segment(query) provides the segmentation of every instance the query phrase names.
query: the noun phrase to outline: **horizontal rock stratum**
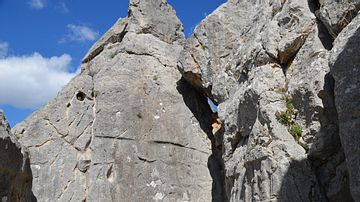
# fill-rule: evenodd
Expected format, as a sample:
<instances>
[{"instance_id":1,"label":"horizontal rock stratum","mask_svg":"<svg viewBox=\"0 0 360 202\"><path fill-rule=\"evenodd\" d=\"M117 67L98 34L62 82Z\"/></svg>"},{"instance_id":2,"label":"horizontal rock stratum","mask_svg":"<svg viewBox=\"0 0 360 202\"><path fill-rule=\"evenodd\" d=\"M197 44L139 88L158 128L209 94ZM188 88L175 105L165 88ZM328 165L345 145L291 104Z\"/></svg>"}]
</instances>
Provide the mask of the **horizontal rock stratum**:
<instances>
[{"instance_id":1,"label":"horizontal rock stratum","mask_svg":"<svg viewBox=\"0 0 360 202\"><path fill-rule=\"evenodd\" d=\"M22 177L33 183L20 189L33 188L19 197L32 197L28 201L198 201L228 202L249 201L312 201L317 202L360 201L360 176L358 170L360 163L360 113L359 20L358 12L360 4L356 2L290 0L247 1L229 0L204 19L195 29L193 35L185 39L183 27L174 10L165 0L130 0L128 16L120 19L93 46L84 58L81 73L71 80L52 101L13 128L12 132L30 154L31 171ZM212 110L208 98L218 105L218 112ZM6 181L5 189L10 190L11 182ZM26 156L16 159L26 162ZM25 170L13 170L21 174Z\"/></svg>"}]
</instances>

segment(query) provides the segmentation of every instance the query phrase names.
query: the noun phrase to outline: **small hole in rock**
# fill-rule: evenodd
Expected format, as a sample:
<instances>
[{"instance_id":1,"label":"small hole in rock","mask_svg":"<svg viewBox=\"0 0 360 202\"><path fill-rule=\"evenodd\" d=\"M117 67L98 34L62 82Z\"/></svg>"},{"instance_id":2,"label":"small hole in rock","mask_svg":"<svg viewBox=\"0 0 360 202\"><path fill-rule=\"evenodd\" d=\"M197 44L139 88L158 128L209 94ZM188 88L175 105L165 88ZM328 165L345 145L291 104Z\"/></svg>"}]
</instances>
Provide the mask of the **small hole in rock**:
<instances>
[{"instance_id":1,"label":"small hole in rock","mask_svg":"<svg viewBox=\"0 0 360 202\"><path fill-rule=\"evenodd\" d=\"M85 101L84 100L86 96L83 92L79 92L76 96L77 100L81 101Z\"/></svg>"}]
</instances>

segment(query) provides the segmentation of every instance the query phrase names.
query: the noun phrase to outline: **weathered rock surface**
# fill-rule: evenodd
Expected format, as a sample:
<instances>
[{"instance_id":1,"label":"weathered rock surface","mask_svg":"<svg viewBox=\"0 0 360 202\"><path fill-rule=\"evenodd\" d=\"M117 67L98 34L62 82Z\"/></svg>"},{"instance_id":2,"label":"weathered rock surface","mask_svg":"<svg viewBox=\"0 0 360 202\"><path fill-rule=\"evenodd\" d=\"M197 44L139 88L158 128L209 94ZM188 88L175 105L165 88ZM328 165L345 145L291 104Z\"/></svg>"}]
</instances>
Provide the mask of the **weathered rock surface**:
<instances>
[{"instance_id":1,"label":"weathered rock surface","mask_svg":"<svg viewBox=\"0 0 360 202\"><path fill-rule=\"evenodd\" d=\"M352 177L347 171L346 149L340 141L339 132L339 118L334 96L334 78L330 72L328 61L332 47L332 36L337 37L330 31L347 19L339 17L330 24L323 17L317 22L314 14L316 9L318 14L328 7L317 8L316 2L306 1L279 1L261 2L229 1L202 21L196 29L193 36L188 39L184 51L185 55L179 59L178 67L183 76L201 92L205 92L219 104L218 111L223 133L223 156L226 194L230 201L266 201L271 200L292 201L351 201L360 197L351 196L349 183ZM213 40L210 33L214 32L221 36L228 32L227 19L215 19L210 16L225 16L230 12L240 31L231 33L235 39L225 45L223 41ZM335 8L331 11L335 16L342 12L353 17L357 14L352 11L356 3ZM211 55L211 51L218 52L217 46L232 48L228 55L215 54ZM282 123L279 115L283 112L288 120ZM210 25L225 25L216 31ZM341 26L336 33L338 33L346 26ZM337 4L329 1L328 6ZM301 131L296 133L295 126ZM227 10L221 10L225 6ZM201 30L202 36L197 30ZM215 65L214 61L220 61Z\"/></svg>"},{"instance_id":2,"label":"weathered rock surface","mask_svg":"<svg viewBox=\"0 0 360 202\"><path fill-rule=\"evenodd\" d=\"M173 8L164 0L130 0L128 17L119 20L90 50L83 60L82 72L66 85L54 100L13 128L13 132L30 151L34 194L38 201L137 201L298 201L351 202L360 200L360 141L359 137L360 115L359 69L360 17L355 15L359 9L357 2L291 0L249 1L230 0L219 7L196 27L193 35L185 40L182 25ZM206 95L218 105L218 112L214 114L209 106Z\"/></svg>"},{"instance_id":3,"label":"weathered rock surface","mask_svg":"<svg viewBox=\"0 0 360 202\"><path fill-rule=\"evenodd\" d=\"M321 0L318 2L322 5L320 5L320 9L316 11L316 14L320 20L324 23L328 30L330 35L334 38L338 37L337 36L342 30L344 28L351 22L354 17L356 17L357 13L360 9L360 2L356 1L350 1L352 0L346 1L325 0Z\"/></svg>"},{"instance_id":4,"label":"weathered rock surface","mask_svg":"<svg viewBox=\"0 0 360 202\"><path fill-rule=\"evenodd\" d=\"M31 115L23 122L15 126L13 130L15 134L23 137L18 140L29 148L31 155L31 167L34 175L33 192L38 201L218 201L222 201L222 185L219 162L216 155L212 150L211 132L212 112L205 97L194 90L185 80L181 80L181 75L176 68L179 55L183 49L182 44L185 40L181 23L172 7L163 0L142 1L131 0L128 18L118 20L114 26L93 46L84 60L81 73L60 91L57 97L37 112Z\"/></svg>"},{"instance_id":5,"label":"weathered rock surface","mask_svg":"<svg viewBox=\"0 0 360 202\"><path fill-rule=\"evenodd\" d=\"M24 202L31 201L31 196L32 176L30 168L29 154L27 149L21 146L17 140L11 132L9 124L4 115L3 111L0 109L0 183L0 197L2 202Z\"/></svg>"},{"instance_id":6,"label":"weathered rock surface","mask_svg":"<svg viewBox=\"0 0 360 202\"><path fill-rule=\"evenodd\" d=\"M352 196L355 201L360 201L360 175L359 171L360 163L360 135L359 131L360 125L360 81L359 74L360 68L359 64L360 60L360 54L358 50L360 42L360 16L357 16L337 37L334 42L334 47L331 51L331 55L329 61L331 72L335 79L335 102L339 117L339 133L342 145L343 145L345 154L347 167L350 178L350 187Z\"/></svg>"}]
</instances>

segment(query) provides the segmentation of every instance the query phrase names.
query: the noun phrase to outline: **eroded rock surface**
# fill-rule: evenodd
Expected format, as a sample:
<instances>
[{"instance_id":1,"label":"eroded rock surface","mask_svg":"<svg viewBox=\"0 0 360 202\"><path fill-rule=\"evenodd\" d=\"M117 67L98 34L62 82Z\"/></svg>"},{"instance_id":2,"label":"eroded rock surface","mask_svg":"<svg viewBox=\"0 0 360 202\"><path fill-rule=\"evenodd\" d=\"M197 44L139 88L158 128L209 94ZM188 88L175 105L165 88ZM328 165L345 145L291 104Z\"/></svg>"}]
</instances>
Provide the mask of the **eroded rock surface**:
<instances>
[{"instance_id":1,"label":"eroded rock surface","mask_svg":"<svg viewBox=\"0 0 360 202\"><path fill-rule=\"evenodd\" d=\"M331 72L335 79L335 100L336 106L339 116L339 133L342 145L343 145L346 158L346 163L350 178L350 187L352 196L355 201L360 201L360 176L359 172L360 160L360 136L359 132L360 122L360 95L359 88L360 82L359 73L360 69L359 65L360 55L358 49L360 42L360 16L357 16L338 36L335 40L329 61Z\"/></svg>"},{"instance_id":2,"label":"eroded rock surface","mask_svg":"<svg viewBox=\"0 0 360 202\"><path fill-rule=\"evenodd\" d=\"M358 199L350 194L352 178L346 167L347 163L346 150L339 137L339 125L341 121L335 101L334 91L336 78L330 71L328 60L333 49L332 41L342 30L356 15L356 3L342 3L343 7L333 7L339 3L328 1L321 7L317 1L276 1L264 2L234 1L229 0L200 23L193 36L189 38L179 62L178 67L183 76L201 92L205 92L219 104L218 111L223 133L223 142L222 146L226 193L229 201L266 201L270 200L289 201L351 201ZM329 6L333 6L332 12L333 20L329 25L329 20L319 15ZM208 33L217 33L220 39L225 39L224 34L230 33L231 38L236 38L226 43L222 40L213 40L213 34ZM236 22L226 20L228 13ZM226 54L219 54L218 45ZM212 25L221 27L216 30ZM314 14L318 14L319 20Z\"/></svg>"},{"instance_id":3,"label":"eroded rock surface","mask_svg":"<svg viewBox=\"0 0 360 202\"><path fill-rule=\"evenodd\" d=\"M31 201L32 194L31 190L32 182L32 174L30 168L29 154L27 149L21 146L17 140L11 132L9 124L4 115L3 111L0 109L0 183L0 198L2 202L26 202Z\"/></svg>"},{"instance_id":4,"label":"eroded rock surface","mask_svg":"<svg viewBox=\"0 0 360 202\"><path fill-rule=\"evenodd\" d=\"M321 201L327 202L348 201L359 201L360 176L358 171L360 155L359 130L360 111L358 54L360 17L356 17L358 9L358 2L290 0L250 1L230 0L219 7L196 27L193 35L185 40L182 25L173 8L164 0L131 0L127 17L119 20L90 50L84 58L81 73L65 86L56 98L13 129L20 142L30 149L34 196L40 201L158 201ZM206 95L218 105L218 112L214 113L209 106Z\"/></svg>"},{"instance_id":5,"label":"eroded rock surface","mask_svg":"<svg viewBox=\"0 0 360 202\"><path fill-rule=\"evenodd\" d=\"M212 201L222 201L222 185L219 164L212 150L212 142L207 135L211 135L212 112L204 96L195 91L185 80L181 80L181 75L176 68L179 55L183 49L184 36L181 23L172 7L164 0L141 1L130 0L129 15L126 19L119 19L116 23L91 49L85 58L81 73L77 76L59 92L58 96L37 112L31 115L23 122L15 126L13 130L15 134L23 137L18 140L29 148L31 155L31 167L34 175L33 190L38 201Z\"/></svg>"}]
</instances>

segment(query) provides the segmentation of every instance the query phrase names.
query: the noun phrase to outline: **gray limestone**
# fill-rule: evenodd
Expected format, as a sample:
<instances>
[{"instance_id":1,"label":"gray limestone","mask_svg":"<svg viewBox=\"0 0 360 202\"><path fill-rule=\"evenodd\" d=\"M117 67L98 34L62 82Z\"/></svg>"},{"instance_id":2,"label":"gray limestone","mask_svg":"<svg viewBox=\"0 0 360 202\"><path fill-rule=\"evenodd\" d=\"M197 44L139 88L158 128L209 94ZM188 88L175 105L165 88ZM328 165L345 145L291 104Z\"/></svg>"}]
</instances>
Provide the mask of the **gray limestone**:
<instances>
[{"instance_id":1,"label":"gray limestone","mask_svg":"<svg viewBox=\"0 0 360 202\"><path fill-rule=\"evenodd\" d=\"M21 144L29 149L33 198L39 201L229 201L298 201L351 202L360 200L360 150L359 135L360 105L358 68L360 36L359 31L360 17L355 17L358 9L358 2L290 0L250 1L229 0L204 19L194 30L194 34L185 40L182 25L173 8L164 0L130 0L128 17L120 19L93 46L84 58L81 73L71 80L59 93L57 97L12 129ZM219 105L217 114L210 108L206 96ZM6 125L5 135L11 130Z\"/></svg>"},{"instance_id":2,"label":"gray limestone","mask_svg":"<svg viewBox=\"0 0 360 202\"><path fill-rule=\"evenodd\" d=\"M212 112L204 96L197 92L182 79L176 67L179 55L183 49L181 45L185 40L181 23L172 7L163 0L143 1L130 1L129 16L119 20L91 49L85 58L81 73L77 76L59 92L58 96L41 109L13 128L15 134L22 137L19 141L30 149L31 168L33 173L33 192L38 201L209 201L213 198L222 201L222 185L218 163L211 148L211 141L208 136L211 132ZM191 102L189 94L201 97L203 101Z\"/></svg>"},{"instance_id":3,"label":"gray limestone","mask_svg":"<svg viewBox=\"0 0 360 202\"><path fill-rule=\"evenodd\" d=\"M347 167L350 179L350 187L352 196L355 201L360 201L360 176L359 172L360 160L360 136L359 132L360 116L360 110L359 73L360 69L359 65L360 55L358 49L360 42L360 35L359 31L360 25L360 16L357 16L337 37L334 42L334 46L330 53L329 64L331 69L331 73L334 77L335 81L335 89L334 91L336 108L338 112L339 122L339 134L345 153Z\"/></svg>"},{"instance_id":4,"label":"gray limestone","mask_svg":"<svg viewBox=\"0 0 360 202\"><path fill-rule=\"evenodd\" d=\"M30 168L29 154L27 149L21 146L17 140L17 139L11 132L9 124L4 115L3 111L0 109L0 183L0 198L2 202L24 202L31 201L32 194L31 190L32 182L32 174Z\"/></svg>"}]
</instances>

